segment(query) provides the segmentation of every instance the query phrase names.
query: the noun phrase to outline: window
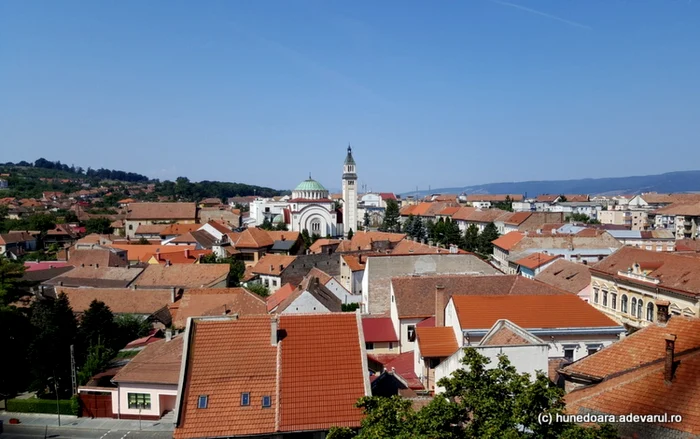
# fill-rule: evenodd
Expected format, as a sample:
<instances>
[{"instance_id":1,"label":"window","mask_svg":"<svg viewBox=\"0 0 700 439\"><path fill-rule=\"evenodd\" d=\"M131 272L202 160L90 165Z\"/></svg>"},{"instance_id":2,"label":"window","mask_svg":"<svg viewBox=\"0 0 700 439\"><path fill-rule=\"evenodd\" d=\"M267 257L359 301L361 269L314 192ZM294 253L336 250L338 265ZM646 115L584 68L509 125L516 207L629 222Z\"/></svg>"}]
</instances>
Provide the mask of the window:
<instances>
[{"instance_id":1,"label":"window","mask_svg":"<svg viewBox=\"0 0 700 439\"><path fill-rule=\"evenodd\" d=\"M250 404L250 393L246 392L245 393L241 393L241 406L249 406Z\"/></svg>"},{"instance_id":2,"label":"window","mask_svg":"<svg viewBox=\"0 0 700 439\"><path fill-rule=\"evenodd\" d=\"M272 282L272 286L275 287L277 286L277 280L273 279Z\"/></svg>"},{"instance_id":3,"label":"window","mask_svg":"<svg viewBox=\"0 0 700 439\"><path fill-rule=\"evenodd\" d=\"M271 407L271 397L268 395L266 395L262 397L262 406L263 408L267 408Z\"/></svg>"},{"instance_id":4,"label":"window","mask_svg":"<svg viewBox=\"0 0 700 439\"><path fill-rule=\"evenodd\" d=\"M637 301L637 318L641 319L642 317L641 318L643 307L643 303L641 299Z\"/></svg>"},{"instance_id":5,"label":"window","mask_svg":"<svg viewBox=\"0 0 700 439\"><path fill-rule=\"evenodd\" d=\"M416 334L415 333L415 325L409 325L407 329L407 337L409 341L414 342Z\"/></svg>"},{"instance_id":6,"label":"window","mask_svg":"<svg viewBox=\"0 0 700 439\"><path fill-rule=\"evenodd\" d=\"M365 345L366 350L373 350L374 348L374 347L373 343L369 342L366 342Z\"/></svg>"},{"instance_id":7,"label":"window","mask_svg":"<svg viewBox=\"0 0 700 439\"><path fill-rule=\"evenodd\" d=\"M627 313L628 311L628 298L627 296L623 294L621 298L621 312L623 313Z\"/></svg>"},{"instance_id":8,"label":"window","mask_svg":"<svg viewBox=\"0 0 700 439\"><path fill-rule=\"evenodd\" d=\"M206 409L208 406L208 396L206 395L200 395L198 399L198 403L197 408L200 409Z\"/></svg>"},{"instance_id":9,"label":"window","mask_svg":"<svg viewBox=\"0 0 700 439\"><path fill-rule=\"evenodd\" d=\"M574 348L565 348L564 351L564 358L570 361L573 361L574 355Z\"/></svg>"},{"instance_id":10,"label":"window","mask_svg":"<svg viewBox=\"0 0 700 439\"><path fill-rule=\"evenodd\" d=\"M393 342L389 342L389 346L388 347L389 349L393 349Z\"/></svg>"},{"instance_id":11,"label":"window","mask_svg":"<svg viewBox=\"0 0 700 439\"><path fill-rule=\"evenodd\" d=\"M599 301L599 290L596 288L594 288L594 303L596 303L596 305Z\"/></svg>"},{"instance_id":12,"label":"window","mask_svg":"<svg viewBox=\"0 0 700 439\"><path fill-rule=\"evenodd\" d=\"M607 307L608 302L607 300L608 296L608 292L607 291L603 291L603 298L602 305Z\"/></svg>"},{"instance_id":13,"label":"window","mask_svg":"<svg viewBox=\"0 0 700 439\"><path fill-rule=\"evenodd\" d=\"M597 352L601 347L600 345L588 345L587 348L587 355L591 355Z\"/></svg>"},{"instance_id":14,"label":"window","mask_svg":"<svg viewBox=\"0 0 700 439\"><path fill-rule=\"evenodd\" d=\"M145 409L147 410L151 408L151 395L143 393L128 393L128 409Z\"/></svg>"},{"instance_id":15,"label":"window","mask_svg":"<svg viewBox=\"0 0 700 439\"><path fill-rule=\"evenodd\" d=\"M269 287L269 279L266 278L264 281L264 285L265 287Z\"/></svg>"},{"instance_id":16,"label":"window","mask_svg":"<svg viewBox=\"0 0 700 439\"><path fill-rule=\"evenodd\" d=\"M611 298L611 308L614 310L618 309L617 308L617 294L613 293L610 294Z\"/></svg>"},{"instance_id":17,"label":"window","mask_svg":"<svg viewBox=\"0 0 700 439\"><path fill-rule=\"evenodd\" d=\"M631 301L631 314L634 318L636 315L636 308L637 300L636 298L632 298Z\"/></svg>"},{"instance_id":18,"label":"window","mask_svg":"<svg viewBox=\"0 0 700 439\"><path fill-rule=\"evenodd\" d=\"M646 317L647 321L652 322L653 322L654 314L654 306L652 302L649 302L647 305L647 310Z\"/></svg>"},{"instance_id":19,"label":"window","mask_svg":"<svg viewBox=\"0 0 700 439\"><path fill-rule=\"evenodd\" d=\"M133 230L133 225L130 224L129 226L129 230Z\"/></svg>"}]
</instances>

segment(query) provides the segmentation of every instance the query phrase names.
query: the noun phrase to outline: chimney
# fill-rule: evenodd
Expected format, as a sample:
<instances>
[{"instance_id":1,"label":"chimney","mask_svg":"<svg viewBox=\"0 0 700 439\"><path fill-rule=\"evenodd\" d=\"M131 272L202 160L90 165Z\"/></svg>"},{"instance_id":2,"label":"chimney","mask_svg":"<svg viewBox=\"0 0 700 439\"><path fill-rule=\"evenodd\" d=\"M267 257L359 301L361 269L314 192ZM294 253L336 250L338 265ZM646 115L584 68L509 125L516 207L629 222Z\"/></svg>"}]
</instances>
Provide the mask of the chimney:
<instances>
[{"instance_id":1,"label":"chimney","mask_svg":"<svg viewBox=\"0 0 700 439\"><path fill-rule=\"evenodd\" d=\"M190 254L190 250L188 248L184 249L184 251L185 259L189 259Z\"/></svg>"},{"instance_id":2,"label":"chimney","mask_svg":"<svg viewBox=\"0 0 700 439\"><path fill-rule=\"evenodd\" d=\"M99 268L99 264L97 262L95 265L96 270L97 269Z\"/></svg>"},{"instance_id":3,"label":"chimney","mask_svg":"<svg viewBox=\"0 0 700 439\"><path fill-rule=\"evenodd\" d=\"M136 290L137 289L137 285L133 284L135 285L131 285L131 289L134 290Z\"/></svg>"},{"instance_id":4,"label":"chimney","mask_svg":"<svg viewBox=\"0 0 700 439\"><path fill-rule=\"evenodd\" d=\"M445 308L448 300L444 285L437 284L435 292L435 316L436 320L435 327L444 327L444 318Z\"/></svg>"},{"instance_id":5,"label":"chimney","mask_svg":"<svg viewBox=\"0 0 700 439\"><path fill-rule=\"evenodd\" d=\"M270 264L270 272L273 272L274 270L274 265L272 264Z\"/></svg>"},{"instance_id":6,"label":"chimney","mask_svg":"<svg viewBox=\"0 0 700 439\"><path fill-rule=\"evenodd\" d=\"M171 287L170 295L171 303L174 303L175 301L176 293L176 289L175 287Z\"/></svg>"},{"instance_id":7,"label":"chimney","mask_svg":"<svg viewBox=\"0 0 700 439\"><path fill-rule=\"evenodd\" d=\"M85 266L85 264L83 263L81 263L81 267L84 268Z\"/></svg>"},{"instance_id":8,"label":"chimney","mask_svg":"<svg viewBox=\"0 0 700 439\"><path fill-rule=\"evenodd\" d=\"M277 346L278 340L278 321L277 316L273 316L271 319L271 345L273 346Z\"/></svg>"},{"instance_id":9,"label":"chimney","mask_svg":"<svg viewBox=\"0 0 700 439\"><path fill-rule=\"evenodd\" d=\"M666 334L665 339L666 346L665 359L664 376L664 380L668 385L672 382L674 371L674 351L675 345L676 335L672 334Z\"/></svg>"},{"instance_id":10,"label":"chimney","mask_svg":"<svg viewBox=\"0 0 700 439\"><path fill-rule=\"evenodd\" d=\"M172 340L172 330L170 329L166 329L165 334L165 338L166 342L168 342Z\"/></svg>"},{"instance_id":11,"label":"chimney","mask_svg":"<svg viewBox=\"0 0 700 439\"><path fill-rule=\"evenodd\" d=\"M280 266L280 272L284 270L284 265L282 264L280 264L279 268Z\"/></svg>"},{"instance_id":12,"label":"chimney","mask_svg":"<svg viewBox=\"0 0 700 439\"><path fill-rule=\"evenodd\" d=\"M432 247L433 246L433 242L434 241L430 240L428 242L429 247Z\"/></svg>"},{"instance_id":13,"label":"chimney","mask_svg":"<svg viewBox=\"0 0 700 439\"><path fill-rule=\"evenodd\" d=\"M158 247L155 254L156 258L157 261L161 261L161 257L160 250Z\"/></svg>"},{"instance_id":14,"label":"chimney","mask_svg":"<svg viewBox=\"0 0 700 439\"><path fill-rule=\"evenodd\" d=\"M656 301L657 311L657 319L658 323L663 324L667 323L670 317L669 313L669 309L670 301L664 301L658 300L660 301Z\"/></svg>"}]
</instances>

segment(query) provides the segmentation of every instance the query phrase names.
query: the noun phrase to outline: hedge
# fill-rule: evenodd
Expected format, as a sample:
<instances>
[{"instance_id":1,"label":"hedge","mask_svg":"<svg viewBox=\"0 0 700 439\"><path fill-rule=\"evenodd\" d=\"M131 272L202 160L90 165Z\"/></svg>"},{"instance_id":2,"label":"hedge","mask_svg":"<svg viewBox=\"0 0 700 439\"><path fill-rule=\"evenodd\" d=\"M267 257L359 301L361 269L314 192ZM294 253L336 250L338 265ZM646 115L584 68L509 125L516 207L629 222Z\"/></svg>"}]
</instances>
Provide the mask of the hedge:
<instances>
[{"instance_id":1,"label":"hedge","mask_svg":"<svg viewBox=\"0 0 700 439\"><path fill-rule=\"evenodd\" d=\"M8 412L34 413L57 414L57 400L31 398L29 399L11 399L7 401L6 410ZM71 400L58 400L58 406L62 415L76 415L74 405Z\"/></svg>"}]
</instances>

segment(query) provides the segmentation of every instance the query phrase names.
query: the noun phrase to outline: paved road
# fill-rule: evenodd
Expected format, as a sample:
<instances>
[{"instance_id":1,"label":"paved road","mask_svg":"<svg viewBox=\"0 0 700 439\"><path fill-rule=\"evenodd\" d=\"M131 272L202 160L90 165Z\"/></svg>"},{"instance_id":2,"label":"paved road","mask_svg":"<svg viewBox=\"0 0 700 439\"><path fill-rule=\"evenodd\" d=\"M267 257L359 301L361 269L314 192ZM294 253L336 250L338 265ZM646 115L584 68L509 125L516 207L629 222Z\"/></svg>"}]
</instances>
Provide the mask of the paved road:
<instances>
[{"instance_id":1,"label":"paved road","mask_svg":"<svg viewBox=\"0 0 700 439\"><path fill-rule=\"evenodd\" d=\"M36 426L18 425L9 425L5 423L4 428L4 432L0 435L0 439L26 439L37 438L44 439L46 433L46 439L171 439L173 433L169 431L118 431L63 427L59 428L55 427L49 427L47 431L45 427Z\"/></svg>"}]
</instances>

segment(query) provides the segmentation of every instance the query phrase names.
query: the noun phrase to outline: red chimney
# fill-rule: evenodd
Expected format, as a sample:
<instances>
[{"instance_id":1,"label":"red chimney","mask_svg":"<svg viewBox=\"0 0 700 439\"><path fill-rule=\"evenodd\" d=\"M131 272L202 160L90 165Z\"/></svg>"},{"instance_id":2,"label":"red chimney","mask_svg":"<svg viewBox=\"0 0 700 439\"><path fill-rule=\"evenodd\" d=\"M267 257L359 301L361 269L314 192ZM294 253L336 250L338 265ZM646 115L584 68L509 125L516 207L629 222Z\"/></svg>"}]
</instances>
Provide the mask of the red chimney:
<instances>
[{"instance_id":1,"label":"red chimney","mask_svg":"<svg viewBox=\"0 0 700 439\"><path fill-rule=\"evenodd\" d=\"M448 298L443 285L436 285L435 294L435 317L436 321L435 326L438 327L444 327L444 320L445 308L447 304Z\"/></svg>"},{"instance_id":2,"label":"red chimney","mask_svg":"<svg viewBox=\"0 0 700 439\"><path fill-rule=\"evenodd\" d=\"M187 247L185 250L184 248L185 259L189 259L190 253L190 251Z\"/></svg>"},{"instance_id":3,"label":"red chimney","mask_svg":"<svg viewBox=\"0 0 700 439\"><path fill-rule=\"evenodd\" d=\"M668 322L669 317L669 308L670 302L663 300L656 300L657 312L657 319L658 323L664 324Z\"/></svg>"},{"instance_id":4,"label":"red chimney","mask_svg":"<svg viewBox=\"0 0 700 439\"><path fill-rule=\"evenodd\" d=\"M672 381L674 373L674 354L676 335L672 334L666 334L665 339L666 346L664 372L664 381L669 385Z\"/></svg>"}]
</instances>

